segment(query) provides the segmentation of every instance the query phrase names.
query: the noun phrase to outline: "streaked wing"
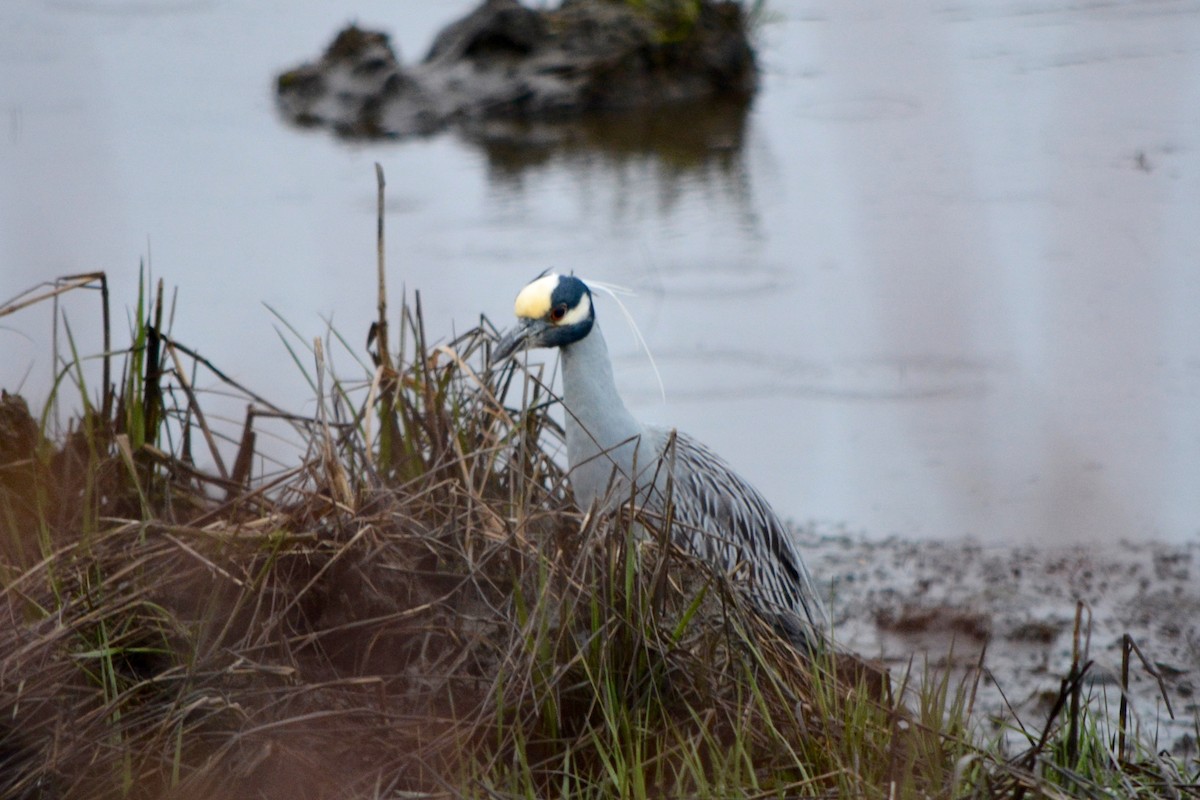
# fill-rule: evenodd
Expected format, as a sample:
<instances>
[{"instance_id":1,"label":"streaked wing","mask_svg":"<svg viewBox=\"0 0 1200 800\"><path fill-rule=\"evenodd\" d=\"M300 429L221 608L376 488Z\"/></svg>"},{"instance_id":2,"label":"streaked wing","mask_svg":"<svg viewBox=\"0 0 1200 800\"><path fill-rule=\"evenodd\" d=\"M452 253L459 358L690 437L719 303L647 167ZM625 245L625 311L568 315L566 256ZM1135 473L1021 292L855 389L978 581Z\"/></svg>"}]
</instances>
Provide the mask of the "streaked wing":
<instances>
[{"instance_id":1,"label":"streaked wing","mask_svg":"<svg viewBox=\"0 0 1200 800\"><path fill-rule=\"evenodd\" d=\"M748 593L762 611L798 616L797 621L822 633L827 626L823 605L815 586L795 546L790 532L762 495L715 453L687 435L677 433L674 442L674 482L672 500L677 539L682 546L730 572L737 582L746 586ZM666 452L663 458L668 465L672 463L672 453Z\"/></svg>"}]
</instances>

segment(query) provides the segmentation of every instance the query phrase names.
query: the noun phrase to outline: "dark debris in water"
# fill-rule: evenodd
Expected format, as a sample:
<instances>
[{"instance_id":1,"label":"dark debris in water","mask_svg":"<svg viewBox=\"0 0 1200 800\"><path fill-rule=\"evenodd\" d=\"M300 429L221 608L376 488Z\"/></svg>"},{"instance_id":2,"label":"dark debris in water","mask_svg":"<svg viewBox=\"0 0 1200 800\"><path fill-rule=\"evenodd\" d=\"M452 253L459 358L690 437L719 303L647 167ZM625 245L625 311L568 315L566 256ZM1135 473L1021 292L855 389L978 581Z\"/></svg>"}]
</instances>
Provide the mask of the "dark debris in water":
<instances>
[{"instance_id":1,"label":"dark debris in water","mask_svg":"<svg viewBox=\"0 0 1200 800\"><path fill-rule=\"evenodd\" d=\"M937 633L964 636L977 641L987 641L991 635L991 622L986 614L958 608L942 606L924 607L908 605L899 609L881 608L875 614L875 624L881 629L900 634Z\"/></svg>"}]
</instances>

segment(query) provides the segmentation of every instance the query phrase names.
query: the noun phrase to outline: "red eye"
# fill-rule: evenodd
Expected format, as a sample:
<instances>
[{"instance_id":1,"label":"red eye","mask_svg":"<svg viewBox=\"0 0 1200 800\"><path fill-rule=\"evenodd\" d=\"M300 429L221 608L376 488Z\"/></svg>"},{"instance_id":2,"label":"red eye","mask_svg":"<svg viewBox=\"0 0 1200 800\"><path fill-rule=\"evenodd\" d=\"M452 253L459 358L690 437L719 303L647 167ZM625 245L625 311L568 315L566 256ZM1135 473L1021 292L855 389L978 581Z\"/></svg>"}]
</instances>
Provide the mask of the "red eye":
<instances>
[{"instance_id":1,"label":"red eye","mask_svg":"<svg viewBox=\"0 0 1200 800\"><path fill-rule=\"evenodd\" d=\"M567 312L567 307L565 304L561 304L551 309L550 314L551 320L557 322L562 320L565 316Z\"/></svg>"}]
</instances>

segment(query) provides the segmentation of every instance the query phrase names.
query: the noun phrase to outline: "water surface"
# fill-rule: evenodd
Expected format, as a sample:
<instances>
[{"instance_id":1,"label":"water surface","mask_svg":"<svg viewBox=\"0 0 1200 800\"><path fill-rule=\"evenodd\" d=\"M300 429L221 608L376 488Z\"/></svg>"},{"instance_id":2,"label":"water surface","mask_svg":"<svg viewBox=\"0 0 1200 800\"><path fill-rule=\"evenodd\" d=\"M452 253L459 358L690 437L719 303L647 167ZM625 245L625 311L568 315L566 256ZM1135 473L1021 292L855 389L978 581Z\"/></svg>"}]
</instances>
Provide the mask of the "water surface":
<instances>
[{"instance_id":1,"label":"water surface","mask_svg":"<svg viewBox=\"0 0 1200 800\"><path fill-rule=\"evenodd\" d=\"M791 518L843 524L869 533L1049 542L1115 538L1194 537L1200 521L1200 3L1093 4L1024 0L967 3L774 1L760 38L763 90L750 109L705 116L601 122L562 144L481 147L453 134L402 143L351 143L285 126L273 113L272 74L316 54L348 18L391 31L406 60L420 56L437 29L471 3L359 2L336 15L318 1L239 4L209 0L32 0L0 4L0 299L57 275L106 269L120 303L133 303L139 261L180 291L173 332L235 377L285 405L312 411L311 393L278 340L267 302L307 336L320 335L328 318L352 340L363 340L374 309L374 161L388 172L388 255L393 289L420 288L428 327L439 337L473 325L481 312L505 322L521 284L548 266L630 286L640 293L629 302L663 373L668 403L610 303L600 305L621 384L637 414L686 429L727 456ZM49 314L33 310L0 321L0 384L39 397L50 385ZM96 300L80 295L65 302L77 339L98 343Z\"/></svg>"}]
</instances>

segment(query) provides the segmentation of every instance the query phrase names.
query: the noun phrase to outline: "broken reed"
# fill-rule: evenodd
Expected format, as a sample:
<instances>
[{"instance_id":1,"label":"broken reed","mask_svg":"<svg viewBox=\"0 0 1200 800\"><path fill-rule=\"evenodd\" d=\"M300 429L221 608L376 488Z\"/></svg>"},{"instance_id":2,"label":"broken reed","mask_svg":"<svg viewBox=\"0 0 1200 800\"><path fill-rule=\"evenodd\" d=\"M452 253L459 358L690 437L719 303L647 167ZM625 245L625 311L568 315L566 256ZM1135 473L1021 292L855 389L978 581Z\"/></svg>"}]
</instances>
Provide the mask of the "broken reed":
<instances>
[{"instance_id":1,"label":"broken reed","mask_svg":"<svg viewBox=\"0 0 1200 800\"><path fill-rule=\"evenodd\" d=\"M663 535L635 535L628 518L582 515L572 507L556 454L564 447L541 374L486 367L493 334L487 323L444 346L427 344L418 296L402 306L395 350L384 335L387 312L381 281L380 315L362 382L355 386L332 375L327 352L354 350L335 332L311 347L284 339L319 397L311 417L288 414L233 382L171 336L161 288L140 290L128 349L122 351L122 380L89 387L73 340L48 408L71 387L82 409L67 432L54 436L7 396L0 459L0 796L9 797L444 797L959 797L1184 796L1196 780L1127 737L1114 754L1104 719L1078 694L1087 665L1078 664L1045 728L1026 734L1031 750L1013 761L971 729L970 688L943 675L914 688L900 675L892 698L839 677L836 662L807 663L748 611L719 575L670 546ZM254 472L256 427L270 417L288 421L309 448L299 466ZM201 409L202 386L214 381L245 398L249 409L242 430L224 438ZM222 444L238 448L232 471L222 462ZM94 285L71 278L54 292Z\"/></svg>"}]
</instances>

